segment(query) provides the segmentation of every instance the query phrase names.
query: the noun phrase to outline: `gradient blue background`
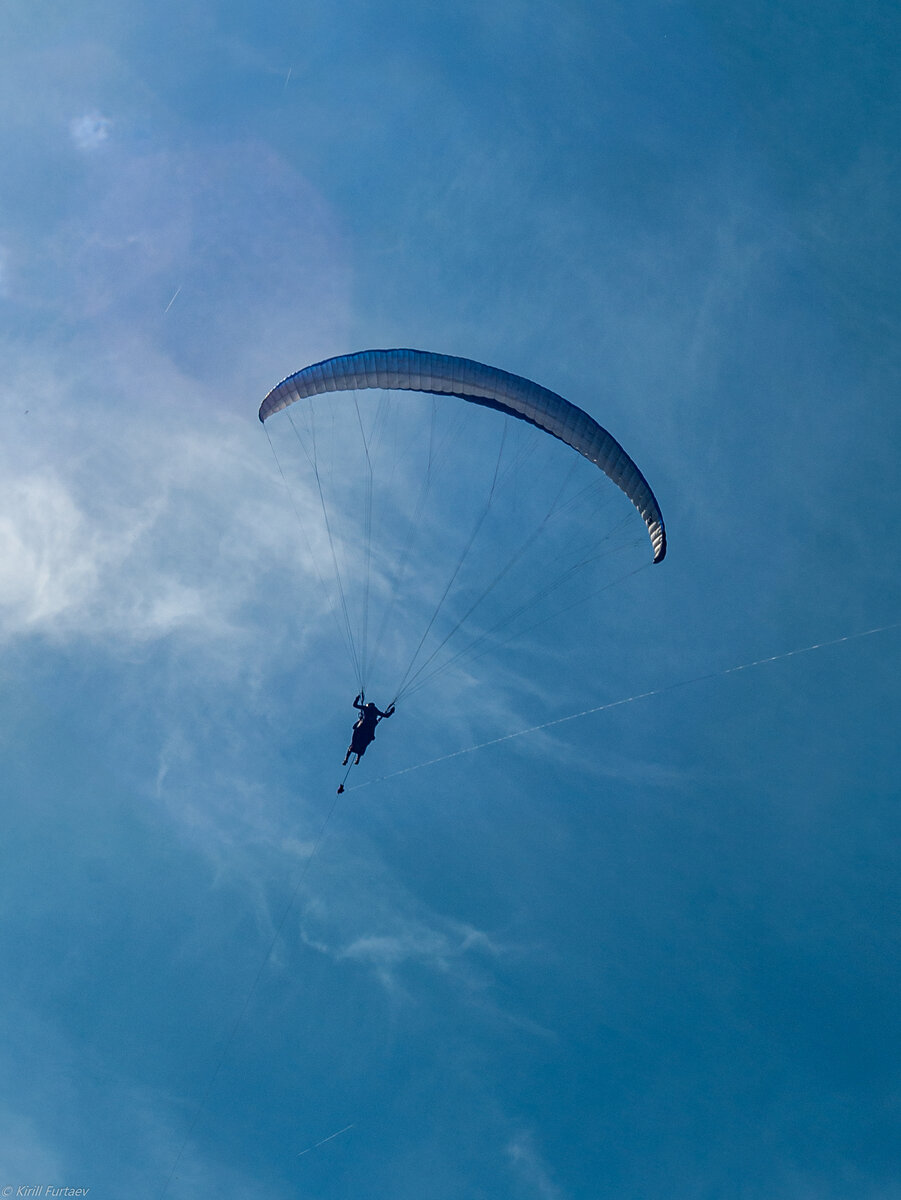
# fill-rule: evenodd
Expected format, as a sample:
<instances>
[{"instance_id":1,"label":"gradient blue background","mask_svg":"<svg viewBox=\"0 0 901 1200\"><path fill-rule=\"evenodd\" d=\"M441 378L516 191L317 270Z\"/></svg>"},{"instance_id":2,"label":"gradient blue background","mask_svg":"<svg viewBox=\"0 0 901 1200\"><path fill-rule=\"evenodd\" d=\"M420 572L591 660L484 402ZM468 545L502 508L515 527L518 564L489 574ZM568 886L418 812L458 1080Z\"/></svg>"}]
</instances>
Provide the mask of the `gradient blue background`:
<instances>
[{"instance_id":1,"label":"gradient blue background","mask_svg":"<svg viewBox=\"0 0 901 1200\"><path fill-rule=\"evenodd\" d=\"M2 834L0 1185L90 1186L92 1198L215 1195L367 1200L647 1200L888 1200L901 1195L899 957L898 629L726 675L728 668L899 621L899 7L886 2L372 3L10 0L0 16L0 778ZM668 521L670 556L585 612L585 650L518 678L514 659L486 655L464 711L435 692L381 734L369 771L384 773L648 690L660 694L346 793L306 869L331 804L351 714L347 664L327 651L321 605L296 553L296 531L255 409L278 378L327 355L396 344L466 355L536 379L588 409L626 445L650 478Z\"/></svg>"}]
</instances>

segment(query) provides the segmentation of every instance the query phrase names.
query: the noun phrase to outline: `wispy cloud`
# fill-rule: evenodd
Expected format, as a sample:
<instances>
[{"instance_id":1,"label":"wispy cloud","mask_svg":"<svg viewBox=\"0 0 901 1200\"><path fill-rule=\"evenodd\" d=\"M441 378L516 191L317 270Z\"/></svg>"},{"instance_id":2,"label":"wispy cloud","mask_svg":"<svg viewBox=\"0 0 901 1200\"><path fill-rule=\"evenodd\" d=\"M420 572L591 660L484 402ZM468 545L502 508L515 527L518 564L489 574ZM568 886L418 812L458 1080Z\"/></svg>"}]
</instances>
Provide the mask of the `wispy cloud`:
<instances>
[{"instance_id":1,"label":"wispy cloud","mask_svg":"<svg viewBox=\"0 0 901 1200\"><path fill-rule=\"evenodd\" d=\"M511 1139L506 1148L507 1158L517 1176L533 1195L541 1200L564 1200L564 1194L553 1180L550 1169L536 1150L532 1136L526 1132L521 1132Z\"/></svg>"},{"instance_id":2,"label":"wispy cloud","mask_svg":"<svg viewBox=\"0 0 901 1200\"><path fill-rule=\"evenodd\" d=\"M393 994L403 993L405 969L415 964L461 984L468 990L478 990L484 980L484 964L505 954L505 949L486 932L435 914L414 915L410 910L412 898L398 895L398 885L388 885L370 895L367 906L371 913L374 908L381 910L376 923L382 929L343 937L336 929L326 930L335 918L333 906L316 902L307 909L301 929L302 940L307 946L340 962L354 962L370 968L383 986Z\"/></svg>"},{"instance_id":3,"label":"wispy cloud","mask_svg":"<svg viewBox=\"0 0 901 1200\"><path fill-rule=\"evenodd\" d=\"M96 150L106 142L109 137L112 126L112 120L93 111L73 119L70 123L69 129L72 140L79 150L90 152Z\"/></svg>"},{"instance_id":4,"label":"wispy cloud","mask_svg":"<svg viewBox=\"0 0 901 1200\"><path fill-rule=\"evenodd\" d=\"M270 152L250 144L191 157L117 142L114 154L86 174L87 202L77 210L61 209L58 224L29 229L16 242L17 282L14 319L41 311L56 321L52 341L37 331L27 353L7 343L0 401L5 433L0 453L0 640L37 634L58 641L83 637L133 644L180 634L211 646L225 638L260 631L260 599L272 579L315 624L325 605L309 556L322 550L315 540L307 550L254 416L259 398L298 353L297 328L315 341L330 338L345 309L340 240L326 207L306 181ZM81 150L95 149L110 138L111 119L93 111L71 121L70 135ZM202 363L196 362L198 321L210 333ZM301 482L294 490L302 510L309 499ZM0 291L4 286L5 256L0 252Z\"/></svg>"},{"instance_id":5,"label":"wispy cloud","mask_svg":"<svg viewBox=\"0 0 901 1200\"><path fill-rule=\"evenodd\" d=\"M102 463L78 461L76 439L68 446L70 459L21 471L7 459L0 484L0 636L40 633L56 641L74 636L113 638L137 643L181 632L209 641L237 632L247 621L241 610L250 602L254 581L263 570L252 534L256 517L275 524L281 523L273 495L271 512L259 514L253 476L220 442L213 450L198 434L148 432L142 445L119 445L119 469L136 481L130 492L110 490L101 479ZM242 515L224 510L225 494L246 497ZM219 527L207 525L217 495L224 502ZM112 438L106 446L115 455Z\"/></svg>"},{"instance_id":6,"label":"wispy cloud","mask_svg":"<svg viewBox=\"0 0 901 1200\"><path fill-rule=\"evenodd\" d=\"M462 968L465 961L477 953L493 957L502 952L485 932L453 922L447 922L444 928L430 927L423 923L410 921L397 931L390 934L369 934L356 938L337 952L338 960L356 961L370 964L387 987L395 987L398 969L409 963L420 963L444 975L463 968L467 977L471 977L471 965Z\"/></svg>"},{"instance_id":7,"label":"wispy cloud","mask_svg":"<svg viewBox=\"0 0 901 1200\"><path fill-rule=\"evenodd\" d=\"M53 1144L55 1140L55 1130L48 1130L45 1137L36 1121L7 1102L0 1111L0 1161L3 1165L5 1185L16 1186L35 1184L40 1180L64 1178L61 1155Z\"/></svg>"},{"instance_id":8,"label":"wispy cloud","mask_svg":"<svg viewBox=\"0 0 901 1200\"><path fill-rule=\"evenodd\" d=\"M103 407L80 401L72 381L60 376L35 387L14 373L0 392L9 434L0 452L0 638L39 634L55 641L81 636L136 644L178 633L211 645L228 635L257 632L261 615L255 611L258 584L272 572L287 572L295 597L309 597L310 615L322 607L313 570L298 547L295 529L251 423L226 416L209 425L173 426L162 412L156 420L152 410L126 408L109 421ZM141 388L163 392L174 384L172 368L156 369L152 356L144 356ZM97 364L97 376L109 387L110 367ZM190 393L193 384L184 379L174 385Z\"/></svg>"}]
</instances>

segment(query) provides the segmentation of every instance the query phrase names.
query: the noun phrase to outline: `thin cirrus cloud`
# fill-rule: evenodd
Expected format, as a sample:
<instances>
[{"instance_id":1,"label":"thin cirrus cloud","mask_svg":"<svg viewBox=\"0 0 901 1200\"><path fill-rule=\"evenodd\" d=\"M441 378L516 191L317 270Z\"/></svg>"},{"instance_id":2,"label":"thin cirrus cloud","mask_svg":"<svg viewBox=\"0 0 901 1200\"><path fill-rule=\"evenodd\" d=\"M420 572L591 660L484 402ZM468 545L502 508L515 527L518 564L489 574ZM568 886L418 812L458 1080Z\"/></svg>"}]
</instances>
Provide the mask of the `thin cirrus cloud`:
<instances>
[{"instance_id":1,"label":"thin cirrus cloud","mask_svg":"<svg viewBox=\"0 0 901 1200\"><path fill-rule=\"evenodd\" d=\"M11 315L39 309L55 317L53 341L38 333L30 353L7 344L0 402L8 430L0 456L0 635L108 636L139 642L183 630L207 641L247 627L257 585L271 571L287 574L302 605L321 606L309 556L319 557L321 547L304 543L255 418L259 397L298 350L274 349L341 319L340 272L331 271L335 247L327 214L310 190L277 160L244 146L227 155L193 158L143 153L119 145L89 167L87 201L55 225L22 232L15 245L19 285ZM260 188L277 208L292 196L308 219L287 231L260 200ZM109 136L110 121L99 118L73 123L72 134L86 149ZM229 331L255 314L267 331L261 338L232 338ZM211 288L210 271L223 263L235 272L229 284ZM295 296L292 273L299 260L310 288ZM178 309L164 316L165 300L180 291ZM199 330L214 347L198 357ZM308 498L298 485L293 500L303 510ZM0 288L4 287L4 255L0 254ZM292 265L272 271L272 262Z\"/></svg>"},{"instance_id":2,"label":"thin cirrus cloud","mask_svg":"<svg viewBox=\"0 0 901 1200\"><path fill-rule=\"evenodd\" d=\"M529 1133L521 1132L512 1138L506 1147L506 1153L509 1164L521 1181L538 1200L564 1200L564 1194L552 1179L550 1171L535 1147L533 1138Z\"/></svg>"},{"instance_id":3,"label":"thin cirrus cloud","mask_svg":"<svg viewBox=\"0 0 901 1200\"><path fill-rule=\"evenodd\" d=\"M111 119L92 111L71 120L69 126L69 130L72 141L79 150L91 152L98 149L108 140L112 126Z\"/></svg>"},{"instance_id":4,"label":"thin cirrus cloud","mask_svg":"<svg viewBox=\"0 0 901 1200\"><path fill-rule=\"evenodd\" d=\"M181 632L208 642L252 627L249 611L258 578L277 565L297 579L299 595L311 595L309 575L298 553L278 491L261 478L258 461L243 454L240 428L211 443L198 431L153 429L143 419L125 420L112 432L92 429L83 437L76 423L58 422L41 462L28 462L27 433L6 448L0 480L0 635L6 638L38 633L57 641L73 637L110 638L136 643ZM46 415L34 418L34 425L47 424Z\"/></svg>"}]
</instances>

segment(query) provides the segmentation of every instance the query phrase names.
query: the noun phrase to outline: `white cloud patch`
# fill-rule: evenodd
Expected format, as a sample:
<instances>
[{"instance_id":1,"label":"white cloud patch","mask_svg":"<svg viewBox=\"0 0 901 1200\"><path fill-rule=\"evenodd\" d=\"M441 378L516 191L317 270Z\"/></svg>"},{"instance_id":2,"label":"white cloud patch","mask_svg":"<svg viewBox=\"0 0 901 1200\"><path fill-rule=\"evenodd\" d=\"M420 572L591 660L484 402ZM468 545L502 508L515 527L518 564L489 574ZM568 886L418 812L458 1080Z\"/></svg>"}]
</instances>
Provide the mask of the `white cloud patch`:
<instances>
[{"instance_id":1,"label":"white cloud patch","mask_svg":"<svg viewBox=\"0 0 901 1200\"><path fill-rule=\"evenodd\" d=\"M74 144L79 150L88 152L96 150L106 142L109 137L112 126L112 120L95 112L91 112L73 119L69 126L70 135Z\"/></svg>"},{"instance_id":2,"label":"white cloud patch","mask_svg":"<svg viewBox=\"0 0 901 1200\"><path fill-rule=\"evenodd\" d=\"M330 918L325 905L314 903L309 907L301 936L305 944L340 961L357 962L371 967L381 982L390 990L398 990L400 970L409 965L417 963L443 975L454 974L472 983L476 974L475 956L495 958L504 952L486 933L464 924L435 916L428 920L403 913L400 906L403 900L396 896L392 899L384 893L370 896L369 907L382 909L382 923L391 929L361 934L346 941L330 942L327 934L311 933L311 915L317 926Z\"/></svg>"},{"instance_id":3,"label":"white cloud patch","mask_svg":"<svg viewBox=\"0 0 901 1200\"><path fill-rule=\"evenodd\" d=\"M298 603L312 614L321 607L315 577L298 549L293 514L288 513L275 479L252 436L253 424L228 417L178 426L141 411L121 413L111 422L101 409L80 403L63 379L25 395L21 379L0 396L12 434L0 452L0 638L40 634L57 641L77 637L113 639L134 644L180 632L209 643L256 629L257 587L272 569L288 573ZM146 361L145 385L155 369ZM181 380L182 391L191 391L190 381ZM161 389L172 380L157 376Z\"/></svg>"},{"instance_id":4,"label":"white cloud patch","mask_svg":"<svg viewBox=\"0 0 901 1200\"><path fill-rule=\"evenodd\" d=\"M564 1200L564 1194L554 1182L549 1168L544 1162L535 1147L531 1135L527 1133L518 1133L508 1144L506 1148L507 1157L516 1174L533 1195L540 1200Z\"/></svg>"},{"instance_id":5,"label":"white cloud patch","mask_svg":"<svg viewBox=\"0 0 901 1200\"><path fill-rule=\"evenodd\" d=\"M296 330L315 342L332 341L345 311L339 240L326 208L305 181L272 154L249 145L194 157L117 148L88 182L94 196L82 210L16 248L25 264L18 315L39 311L54 320L52 341L35 336L26 355L14 344L5 345L0 407L5 433L0 452L0 640L37 634L61 642L78 636L134 644L180 633L236 659L265 622L270 643L278 639L266 604L273 595L291 595L295 639L314 634L327 603L310 556L323 556L314 533L306 542L254 417L256 405L272 382L304 358ZM87 149L108 137L110 121L94 112L71 123L72 138ZM302 484L294 484L294 504L303 512L309 498ZM179 306L162 321L163 308L178 290Z\"/></svg>"},{"instance_id":6,"label":"white cloud patch","mask_svg":"<svg viewBox=\"0 0 901 1200\"><path fill-rule=\"evenodd\" d=\"M61 1157L50 1143L52 1136L45 1138L34 1121L24 1114L5 1106L0 1112L0 1161L3 1165L4 1176L3 1185L16 1187L32 1185L40 1181L65 1178Z\"/></svg>"},{"instance_id":7,"label":"white cloud patch","mask_svg":"<svg viewBox=\"0 0 901 1200\"><path fill-rule=\"evenodd\" d=\"M367 963L374 968L378 976L386 986L394 988L398 969L409 963L419 963L442 974L447 974L459 969L465 958L475 952L481 952L491 957L497 956L501 951L484 932L455 922L447 922L445 928L439 929L417 922L404 922L402 928L390 934L370 934L359 937L337 952L337 959Z\"/></svg>"},{"instance_id":8,"label":"white cloud patch","mask_svg":"<svg viewBox=\"0 0 901 1200\"><path fill-rule=\"evenodd\" d=\"M493 964L517 950L470 924L437 913L421 903L378 858L372 847L362 842L355 852L345 844L345 856L334 878L322 860L317 865L313 892L306 901L298 926L302 943L338 963L355 963L370 970L388 992L403 995L412 969L421 968L463 989L470 996L480 995L489 983Z\"/></svg>"},{"instance_id":9,"label":"white cloud patch","mask_svg":"<svg viewBox=\"0 0 901 1200\"><path fill-rule=\"evenodd\" d=\"M99 562L81 513L63 483L49 475L30 475L19 479L5 480L0 491L0 606L6 630L13 626L28 627L51 621L67 609L80 603L96 586Z\"/></svg>"}]
</instances>

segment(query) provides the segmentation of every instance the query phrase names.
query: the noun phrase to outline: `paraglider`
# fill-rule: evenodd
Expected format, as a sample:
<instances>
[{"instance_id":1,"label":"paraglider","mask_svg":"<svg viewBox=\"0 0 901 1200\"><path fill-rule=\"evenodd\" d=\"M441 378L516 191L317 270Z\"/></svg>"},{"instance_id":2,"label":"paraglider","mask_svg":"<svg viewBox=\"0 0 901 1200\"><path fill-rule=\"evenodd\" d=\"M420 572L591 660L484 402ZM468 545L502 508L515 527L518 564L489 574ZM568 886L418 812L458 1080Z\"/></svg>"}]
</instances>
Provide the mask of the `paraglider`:
<instances>
[{"instance_id":1,"label":"paraglider","mask_svg":"<svg viewBox=\"0 0 901 1200\"><path fill-rule=\"evenodd\" d=\"M389 718L394 715L395 709L393 705L389 706L388 711L382 712L373 702L365 702L362 692L354 700L353 707L362 713L354 725L351 741L341 766L346 766L352 753L357 757L354 765L358 765L367 748L375 738L376 727L381 720Z\"/></svg>"},{"instance_id":2,"label":"paraglider","mask_svg":"<svg viewBox=\"0 0 901 1200\"><path fill-rule=\"evenodd\" d=\"M309 468L310 497L302 521L311 513L318 495L323 521L319 543L329 554L317 558L307 537L317 576L332 575L331 610L357 676L359 691L353 706L361 713L342 765L357 765L374 738L378 723L394 714L394 704L468 654L481 653L489 639L508 628L590 568L602 551L591 548L611 535L596 527L596 511L589 507L590 523L572 523L576 544L575 563L568 564L558 555L538 564L537 574L526 576L526 592L514 582L525 551L574 499L562 500L564 484L552 494L549 508L521 543L498 543L494 553L482 551L485 582L465 576L474 543L505 480L516 478L516 471L502 463L508 426L525 434L524 426L550 435L596 466L630 501L643 521L655 564L664 560L668 543L660 507L644 475L617 440L590 415L554 392L523 377L468 359L413 349L379 349L338 356L308 366L285 379L270 391L259 408L260 423L301 401L300 429L291 422ZM465 526L457 515L462 497L451 503L452 520L431 526L420 516L445 442L434 432L439 412L454 421L455 407L434 402L443 396L514 418L501 426L501 444L482 508L469 509ZM376 452L412 445L412 434L386 431L385 413L393 412L391 395L417 392L432 398L431 425L417 489L398 490L396 510L375 503ZM362 697L377 654L391 656L400 680L390 693L395 698L385 713ZM465 453L451 479L454 487L461 486L460 466L483 454L483 435L494 422L463 421ZM410 552L412 534L402 534L393 514L409 516L411 531L438 530L429 552L417 559ZM399 487L402 469L416 479L416 459L393 458L383 477L389 487ZM495 617L482 602L499 598L501 580L509 583L512 605ZM358 429L364 452L355 469L347 463L348 436ZM440 652L468 623L475 626L464 649ZM417 408L408 405L397 410L400 430L414 429ZM357 393L370 388L383 393L369 411L358 401ZM440 557L459 527L460 543L449 553L446 574L441 575ZM529 496L544 475L519 476ZM383 522L381 546L373 538L374 511ZM568 594L558 602L558 613L581 601ZM370 620L369 607L382 603L382 621ZM339 531L342 513L360 513ZM594 479L574 498L594 492ZM345 491L329 492L338 480ZM565 467L572 476L578 460ZM525 507L519 498L514 515Z\"/></svg>"}]
</instances>

